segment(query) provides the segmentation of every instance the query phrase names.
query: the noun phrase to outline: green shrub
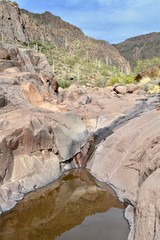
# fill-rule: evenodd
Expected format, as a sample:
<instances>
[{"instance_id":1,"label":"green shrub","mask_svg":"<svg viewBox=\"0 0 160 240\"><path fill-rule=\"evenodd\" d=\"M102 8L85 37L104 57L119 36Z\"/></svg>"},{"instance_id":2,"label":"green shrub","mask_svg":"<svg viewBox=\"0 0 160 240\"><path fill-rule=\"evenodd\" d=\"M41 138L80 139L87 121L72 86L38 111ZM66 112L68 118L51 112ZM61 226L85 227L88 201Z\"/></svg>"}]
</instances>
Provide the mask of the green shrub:
<instances>
[{"instance_id":1,"label":"green shrub","mask_svg":"<svg viewBox=\"0 0 160 240\"><path fill-rule=\"evenodd\" d=\"M63 88L67 88L70 87L71 83L71 81L67 80L60 80L58 81L59 87Z\"/></svg>"},{"instance_id":2,"label":"green shrub","mask_svg":"<svg viewBox=\"0 0 160 240\"><path fill-rule=\"evenodd\" d=\"M150 81L151 83L151 78L147 77L144 77L140 80L139 85L141 86L149 83Z\"/></svg>"},{"instance_id":3,"label":"green shrub","mask_svg":"<svg viewBox=\"0 0 160 240\"><path fill-rule=\"evenodd\" d=\"M154 66L159 66L160 64L160 57L154 57L156 58L142 60L138 60L134 69L134 73L138 73Z\"/></svg>"},{"instance_id":4,"label":"green shrub","mask_svg":"<svg viewBox=\"0 0 160 240\"><path fill-rule=\"evenodd\" d=\"M44 53L46 55L58 82L61 87L64 88L71 86L72 81L68 80L73 77L80 84L84 84L89 83L95 86L100 87L104 87L107 85L113 85L116 83L127 83L132 82L129 76L121 76L122 73L120 71L116 66L108 65L106 59L102 59L95 56L91 54L90 48L94 47L96 51L96 46L93 45L97 42L94 43L89 39L87 45L82 41L68 42L69 46L67 50L49 42L45 42L41 43L36 40L29 43L28 47L34 48L38 52ZM104 44L102 40L102 44ZM109 76L110 78L108 82Z\"/></svg>"},{"instance_id":5,"label":"green shrub","mask_svg":"<svg viewBox=\"0 0 160 240\"><path fill-rule=\"evenodd\" d=\"M157 75L157 78L160 78L160 70Z\"/></svg>"},{"instance_id":6,"label":"green shrub","mask_svg":"<svg viewBox=\"0 0 160 240\"><path fill-rule=\"evenodd\" d=\"M143 91L148 92L150 83L151 82L151 78L147 77L144 77L140 80L139 85L140 87Z\"/></svg>"},{"instance_id":7,"label":"green shrub","mask_svg":"<svg viewBox=\"0 0 160 240\"><path fill-rule=\"evenodd\" d=\"M130 75L126 75L128 76L116 76L110 77L108 81L107 82L107 86L112 86L116 84L129 84L134 82L134 77Z\"/></svg>"},{"instance_id":8,"label":"green shrub","mask_svg":"<svg viewBox=\"0 0 160 240\"><path fill-rule=\"evenodd\" d=\"M79 60L77 56L68 56L68 58L66 60L66 64L70 66L70 67L74 67Z\"/></svg>"},{"instance_id":9,"label":"green shrub","mask_svg":"<svg viewBox=\"0 0 160 240\"><path fill-rule=\"evenodd\" d=\"M109 72L107 68L103 68L101 71L102 76L108 76L109 74Z\"/></svg>"},{"instance_id":10,"label":"green shrub","mask_svg":"<svg viewBox=\"0 0 160 240\"><path fill-rule=\"evenodd\" d=\"M104 88L105 87L107 83L107 79L103 79L95 81L95 85L94 83L95 87L101 88Z\"/></svg>"},{"instance_id":11,"label":"green shrub","mask_svg":"<svg viewBox=\"0 0 160 240\"><path fill-rule=\"evenodd\" d=\"M160 86L152 84L152 82L151 78L147 77L144 77L139 83L140 88L146 92L150 94L159 94L160 92Z\"/></svg>"},{"instance_id":12,"label":"green shrub","mask_svg":"<svg viewBox=\"0 0 160 240\"><path fill-rule=\"evenodd\" d=\"M79 82L80 85L86 85L88 82L86 78L82 78Z\"/></svg>"},{"instance_id":13,"label":"green shrub","mask_svg":"<svg viewBox=\"0 0 160 240\"><path fill-rule=\"evenodd\" d=\"M156 85L149 84L148 91L149 94L159 94L160 92L160 86Z\"/></svg>"}]
</instances>

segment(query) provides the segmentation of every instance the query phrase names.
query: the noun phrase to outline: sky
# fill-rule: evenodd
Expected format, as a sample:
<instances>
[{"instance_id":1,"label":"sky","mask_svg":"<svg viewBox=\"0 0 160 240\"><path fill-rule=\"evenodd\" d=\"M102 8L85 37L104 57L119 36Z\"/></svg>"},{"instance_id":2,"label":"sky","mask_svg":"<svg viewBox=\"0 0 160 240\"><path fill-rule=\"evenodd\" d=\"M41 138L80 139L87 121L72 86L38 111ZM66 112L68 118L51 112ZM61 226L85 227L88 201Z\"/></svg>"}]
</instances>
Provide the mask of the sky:
<instances>
[{"instance_id":1,"label":"sky","mask_svg":"<svg viewBox=\"0 0 160 240\"><path fill-rule=\"evenodd\" d=\"M111 43L118 43L135 36L149 33L154 32L160 32L160 0L16 0L20 8L23 8L29 11L36 13L42 13L46 11L50 11L53 15L60 16L64 20L80 28L87 36L92 37L99 40L105 40Z\"/></svg>"}]
</instances>

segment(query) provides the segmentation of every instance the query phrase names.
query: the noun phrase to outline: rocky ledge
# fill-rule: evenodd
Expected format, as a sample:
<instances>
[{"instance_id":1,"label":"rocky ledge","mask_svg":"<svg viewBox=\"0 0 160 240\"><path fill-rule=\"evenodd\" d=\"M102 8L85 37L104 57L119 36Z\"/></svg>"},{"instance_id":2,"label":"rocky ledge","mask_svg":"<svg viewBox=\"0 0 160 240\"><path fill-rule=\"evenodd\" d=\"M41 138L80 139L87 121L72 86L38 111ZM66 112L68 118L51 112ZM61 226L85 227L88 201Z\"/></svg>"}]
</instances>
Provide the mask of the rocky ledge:
<instances>
[{"instance_id":1,"label":"rocky ledge","mask_svg":"<svg viewBox=\"0 0 160 240\"><path fill-rule=\"evenodd\" d=\"M127 203L126 216L130 224L131 229L129 239L142 240L149 240L158 239L160 235L159 212L159 182L160 178L159 167L160 160L159 156L160 146L160 95L147 96L134 85L123 88L96 89L84 86L73 85L68 89L64 90L60 88L57 96L52 88L51 81L56 81L46 58L43 54L39 54L29 49L20 49L10 45L0 44L0 50L0 173L0 212L2 213L14 207L17 202L23 198L24 194L47 184L60 176L64 171L72 168L87 167L98 180L108 183L115 191L120 200Z\"/></svg>"}]
</instances>

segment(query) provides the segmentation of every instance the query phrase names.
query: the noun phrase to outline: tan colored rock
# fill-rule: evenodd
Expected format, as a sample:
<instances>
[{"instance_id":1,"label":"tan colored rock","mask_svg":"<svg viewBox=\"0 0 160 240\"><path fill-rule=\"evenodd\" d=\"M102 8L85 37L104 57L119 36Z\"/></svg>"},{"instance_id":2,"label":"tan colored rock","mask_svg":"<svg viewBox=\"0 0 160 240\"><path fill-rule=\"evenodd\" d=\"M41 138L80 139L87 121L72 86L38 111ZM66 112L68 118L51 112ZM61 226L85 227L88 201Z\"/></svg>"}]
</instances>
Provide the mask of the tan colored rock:
<instances>
[{"instance_id":1,"label":"tan colored rock","mask_svg":"<svg viewBox=\"0 0 160 240\"><path fill-rule=\"evenodd\" d=\"M39 105L42 109L43 108L51 111L57 112L55 111L60 111L60 109L57 105L56 107L56 104L53 104L48 102L44 102Z\"/></svg>"},{"instance_id":2,"label":"tan colored rock","mask_svg":"<svg viewBox=\"0 0 160 240\"><path fill-rule=\"evenodd\" d=\"M10 60L10 56L8 51L4 48L0 46L0 59Z\"/></svg>"},{"instance_id":3,"label":"tan colored rock","mask_svg":"<svg viewBox=\"0 0 160 240\"><path fill-rule=\"evenodd\" d=\"M27 97L30 103L34 105L38 106L42 105L43 101L43 97L40 93L40 92L37 88L37 87L30 83L26 84L28 85L23 85L21 86L22 90Z\"/></svg>"},{"instance_id":4,"label":"tan colored rock","mask_svg":"<svg viewBox=\"0 0 160 240\"><path fill-rule=\"evenodd\" d=\"M143 114L137 118L131 120L116 131L105 140L97 149L91 160L87 165L93 175L100 181L109 183L114 189L121 200L132 204L135 208L137 207L135 218L132 214L132 216L135 220L135 226L132 220L132 234L129 239L137 240L142 239L153 240L155 235L158 240L160 226L156 214L159 210L158 203L159 205L159 170L160 160L159 156L160 146L160 116L156 110L152 110ZM153 179L155 175L157 179ZM135 237L134 233L135 230Z\"/></svg>"},{"instance_id":5,"label":"tan colored rock","mask_svg":"<svg viewBox=\"0 0 160 240\"><path fill-rule=\"evenodd\" d=\"M144 90L138 89L134 91L134 93L140 96L142 96L146 95L146 92Z\"/></svg>"},{"instance_id":6,"label":"tan colored rock","mask_svg":"<svg viewBox=\"0 0 160 240\"><path fill-rule=\"evenodd\" d=\"M122 94L123 95L127 93L127 86L118 85L114 86L114 89L113 90L118 94Z\"/></svg>"},{"instance_id":7,"label":"tan colored rock","mask_svg":"<svg viewBox=\"0 0 160 240\"><path fill-rule=\"evenodd\" d=\"M20 72L20 69L18 67L14 67L12 68L8 68L3 71L5 74L9 74L18 73Z\"/></svg>"},{"instance_id":8,"label":"tan colored rock","mask_svg":"<svg viewBox=\"0 0 160 240\"><path fill-rule=\"evenodd\" d=\"M106 90L110 91L113 91L114 87L115 86L108 86L107 85Z\"/></svg>"},{"instance_id":9,"label":"tan colored rock","mask_svg":"<svg viewBox=\"0 0 160 240\"><path fill-rule=\"evenodd\" d=\"M160 171L159 167L158 165L158 167L144 182L141 186L139 192L137 202L135 218L135 229L134 240L140 240L138 239L147 240L154 240L152 239L158 240L160 236L160 225L159 221L160 207L160 183L159 185L160 179ZM158 164L159 166L160 165L160 160L159 158Z\"/></svg>"},{"instance_id":10,"label":"tan colored rock","mask_svg":"<svg viewBox=\"0 0 160 240\"><path fill-rule=\"evenodd\" d=\"M90 103L91 103L92 100L91 99L89 96L85 95L86 96L81 96L79 99L79 103L83 105Z\"/></svg>"},{"instance_id":11,"label":"tan colored rock","mask_svg":"<svg viewBox=\"0 0 160 240\"><path fill-rule=\"evenodd\" d=\"M136 84L128 84L127 87L127 93L132 93L139 89L139 86Z\"/></svg>"},{"instance_id":12,"label":"tan colored rock","mask_svg":"<svg viewBox=\"0 0 160 240\"><path fill-rule=\"evenodd\" d=\"M0 59L0 72L2 72L9 68L17 67L21 67L21 65L17 62L10 60L8 60Z\"/></svg>"},{"instance_id":13,"label":"tan colored rock","mask_svg":"<svg viewBox=\"0 0 160 240\"><path fill-rule=\"evenodd\" d=\"M19 198L19 193L25 193L39 187L43 186L48 183L59 177L61 173L60 162L70 159L79 152L86 142L88 133L85 127L78 116L74 116L73 114L68 114L64 115L51 112L41 109L37 109L29 108L25 110L20 109L16 111L5 114L5 119L7 123L7 131L1 124L2 127L0 131L0 149L1 153L0 158L0 169L1 189L5 189L4 194L8 191L13 191L11 184L20 184L19 192L13 198L5 197L5 203L0 198L0 203L2 211L5 211L14 206ZM0 116L0 124L3 123L3 113ZM3 199L4 195L2 194L1 198Z\"/></svg>"}]
</instances>

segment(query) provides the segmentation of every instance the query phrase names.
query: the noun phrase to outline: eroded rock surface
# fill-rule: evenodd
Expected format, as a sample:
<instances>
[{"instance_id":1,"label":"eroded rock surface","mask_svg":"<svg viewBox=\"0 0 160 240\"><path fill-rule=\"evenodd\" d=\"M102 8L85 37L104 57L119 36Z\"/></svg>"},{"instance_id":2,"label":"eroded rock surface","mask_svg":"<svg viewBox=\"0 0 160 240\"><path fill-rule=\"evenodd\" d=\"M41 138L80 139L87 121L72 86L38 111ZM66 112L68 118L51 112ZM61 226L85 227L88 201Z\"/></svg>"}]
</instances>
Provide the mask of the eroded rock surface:
<instances>
[{"instance_id":1,"label":"eroded rock surface","mask_svg":"<svg viewBox=\"0 0 160 240\"><path fill-rule=\"evenodd\" d=\"M131 120L117 129L113 130L113 134L111 135L98 146L91 160L87 165L93 175L101 181L109 183L116 192L120 199L132 205L134 209L131 213L135 222L135 226L132 219L132 231L129 238L134 240L145 239L150 240L159 238L159 228L158 215L159 209L158 205L159 199L159 168L160 160L159 156L160 146L160 138L159 140L160 132L160 115L158 109L152 109L154 110L146 111L136 118L131 119ZM157 104L160 100L157 96ZM135 216L133 216L134 211L136 211Z\"/></svg>"},{"instance_id":2,"label":"eroded rock surface","mask_svg":"<svg viewBox=\"0 0 160 240\"><path fill-rule=\"evenodd\" d=\"M75 155L78 154L87 142L88 131L78 115L71 113L61 113L52 101L57 101L57 96L54 96L53 90L48 91L48 87L47 83L43 82L39 75L39 71L44 72L48 79L53 79L53 74L46 58L43 54L39 55L31 50L19 49L12 46L4 45L2 49L6 49L12 60L7 60L17 64L18 68L10 67L7 61L0 75L0 106L1 110L0 119L0 203L0 211L3 212L13 207L18 200L22 199L25 193L34 189L45 185L60 176L64 170L61 163L65 161L69 161L68 168L72 168L70 162ZM50 95L52 100L49 100Z\"/></svg>"}]
</instances>

